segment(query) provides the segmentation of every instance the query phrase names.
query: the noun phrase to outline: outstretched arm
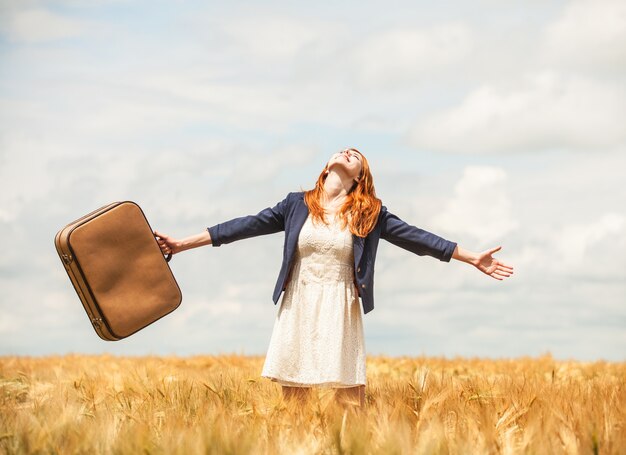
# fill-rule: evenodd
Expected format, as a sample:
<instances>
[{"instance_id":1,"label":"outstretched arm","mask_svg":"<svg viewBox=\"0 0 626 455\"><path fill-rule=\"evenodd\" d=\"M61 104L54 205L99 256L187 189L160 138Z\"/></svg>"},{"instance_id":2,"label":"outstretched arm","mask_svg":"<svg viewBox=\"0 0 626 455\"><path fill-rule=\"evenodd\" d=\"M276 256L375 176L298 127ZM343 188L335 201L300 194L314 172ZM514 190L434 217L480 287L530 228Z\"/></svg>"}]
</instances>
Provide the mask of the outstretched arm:
<instances>
[{"instance_id":1,"label":"outstretched arm","mask_svg":"<svg viewBox=\"0 0 626 455\"><path fill-rule=\"evenodd\" d=\"M451 258L471 264L484 273L496 279L501 280L513 274L513 267L505 264L493 257L491 255L502 248L500 246L486 250L480 253L476 253L462 248L457 245Z\"/></svg>"},{"instance_id":2,"label":"outstretched arm","mask_svg":"<svg viewBox=\"0 0 626 455\"><path fill-rule=\"evenodd\" d=\"M164 254L175 254L185 250L211 244L212 240L208 231L206 230L199 234L193 235L179 240L161 233L155 230L154 234L161 249Z\"/></svg>"},{"instance_id":3,"label":"outstretched arm","mask_svg":"<svg viewBox=\"0 0 626 455\"><path fill-rule=\"evenodd\" d=\"M290 193L273 207L268 207L257 214L240 217L209 227L204 232L181 239L176 239L154 230L154 234L161 249L164 254L175 254L182 251L206 245L220 246L220 245L251 237L270 234L284 230L285 215L288 205L288 199L292 193Z\"/></svg>"}]
</instances>

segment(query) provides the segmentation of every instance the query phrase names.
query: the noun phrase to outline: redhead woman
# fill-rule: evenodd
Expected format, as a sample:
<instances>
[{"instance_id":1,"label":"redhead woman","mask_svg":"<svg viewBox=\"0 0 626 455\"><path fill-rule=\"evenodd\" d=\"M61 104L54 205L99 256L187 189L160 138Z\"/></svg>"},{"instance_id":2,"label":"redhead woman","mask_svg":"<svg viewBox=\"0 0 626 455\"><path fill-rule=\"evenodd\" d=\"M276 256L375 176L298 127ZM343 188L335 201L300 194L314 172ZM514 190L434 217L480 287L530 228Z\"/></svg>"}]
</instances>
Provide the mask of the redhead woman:
<instances>
[{"instance_id":1,"label":"redhead woman","mask_svg":"<svg viewBox=\"0 0 626 455\"><path fill-rule=\"evenodd\" d=\"M257 214L237 218L209 227L202 233L179 240L155 231L155 235L163 253L170 254L205 245L220 246L237 240L284 231L285 237L282 266L274 289L273 300L276 305L282 296L261 375L281 385L285 399L307 399L312 387L332 387L340 404L356 404L360 409L365 406L366 362L362 317L374 309L374 266L380 238L420 256L427 255L446 262L455 259L469 264L498 281L512 275L513 269L492 256L500 246L477 253L462 248L456 243L409 224L390 212L376 196L371 172L366 157L353 147L333 154L318 178L314 188L308 191L290 193L273 207L264 209Z\"/></svg>"}]
</instances>

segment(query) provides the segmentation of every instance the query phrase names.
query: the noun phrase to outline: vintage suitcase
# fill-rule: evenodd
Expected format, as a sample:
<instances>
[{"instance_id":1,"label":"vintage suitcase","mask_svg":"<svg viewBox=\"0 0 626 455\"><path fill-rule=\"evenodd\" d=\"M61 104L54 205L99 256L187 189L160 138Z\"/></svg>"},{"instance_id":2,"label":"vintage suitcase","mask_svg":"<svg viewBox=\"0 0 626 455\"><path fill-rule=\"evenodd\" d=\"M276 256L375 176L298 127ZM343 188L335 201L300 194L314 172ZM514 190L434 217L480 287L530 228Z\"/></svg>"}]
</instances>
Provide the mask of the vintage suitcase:
<instances>
[{"instance_id":1,"label":"vintage suitcase","mask_svg":"<svg viewBox=\"0 0 626 455\"><path fill-rule=\"evenodd\" d=\"M129 336L176 309L182 301L182 294L168 263L171 256L166 259L163 255L150 226L141 208L132 201L111 203L67 225L55 235L55 245L59 256L97 334L104 340L119 340Z\"/></svg>"}]
</instances>

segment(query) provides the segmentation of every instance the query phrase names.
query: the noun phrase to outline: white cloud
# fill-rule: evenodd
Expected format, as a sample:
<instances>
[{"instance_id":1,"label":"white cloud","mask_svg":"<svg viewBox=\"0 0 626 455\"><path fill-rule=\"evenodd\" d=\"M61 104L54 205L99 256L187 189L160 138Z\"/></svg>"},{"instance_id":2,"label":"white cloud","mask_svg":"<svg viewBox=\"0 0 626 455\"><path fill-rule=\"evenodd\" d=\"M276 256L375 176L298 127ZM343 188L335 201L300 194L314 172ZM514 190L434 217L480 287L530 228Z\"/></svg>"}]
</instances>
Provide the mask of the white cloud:
<instances>
[{"instance_id":1,"label":"white cloud","mask_svg":"<svg viewBox=\"0 0 626 455\"><path fill-rule=\"evenodd\" d=\"M243 305L238 298L242 295L232 286L226 286L222 293L212 296L206 296L203 298L197 295L188 296L184 295L182 304L169 316L170 324L180 330L183 330L195 321L209 323L211 319L223 317L230 315L234 317L240 317L243 311Z\"/></svg>"},{"instance_id":2,"label":"white cloud","mask_svg":"<svg viewBox=\"0 0 626 455\"><path fill-rule=\"evenodd\" d=\"M298 18L275 14L260 16L234 18L221 25L230 40L230 45L241 48L243 52L255 60L278 60L291 59L297 56L305 47L310 46L314 47L329 41L338 33L339 27L330 23L323 23L310 20L302 20Z\"/></svg>"},{"instance_id":3,"label":"white cloud","mask_svg":"<svg viewBox=\"0 0 626 455\"><path fill-rule=\"evenodd\" d=\"M17 42L34 43L39 43L80 36L87 28L87 23L83 21L70 18L59 15L44 9L36 8L33 9L13 11L6 20L5 31L11 41Z\"/></svg>"},{"instance_id":4,"label":"white cloud","mask_svg":"<svg viewBox=\"0 0 626 455\"><path fill-rule=\"evenodd\" d=\"M554 288L551 296L547 299L558 309L569 300L581 301L580 306L581 311L589 305L602 306L612 313L623 314L624 274L626 267L626 214L612 211L600 215L597 220L589 222L540 224L534 228L543 231L543 236L533 238L528 235L517 239L516 246L509 254L509 259L515 267L516 279L523 279L527 285L549 289ZM530 227L524 223L521 232L531 231Z\"/></svg>"},{"instance_id":5,"label":"white cloud","mask_svg":"<svg viewBox=\"0 0 626 455\"><path fill-rule=\"evenodd\" d=\"M414 147L462 153L493 153L524 152L570 148L577 149L611 147L622 144L626 138L626 92L606 82L602 83L571 75L567 76L547 71L537 74L529 75L508 86L498 86L486 85L473 90L460 105L433 114L416 124L410 133L409 140Z\"/></svg>"},{"instance_id":6,"label":"white cloud","mask_svg":"<svg viewBox=\"0 0 626 455\"><path fill-rule=\"evenodd\" d=\"M626 42L626 2L619 0L583 0L571 2L565 9L561 17L549 26L545 32L545 46L542 50L543 58L546 63L559 63L570 64L603 70L609 68L618 69L622 71L626 70L626 47L622 44Z\"/></svg>"},{"instance_id":7,"label":"white cloud","mask_svg":"<svg viewBox=\"0 0 626 455\"><path fill-rule=\"evenodd\" d=\"M12 337L18 335L23 327L20 320L14 315L8 312L0 320L0 336Z\"/></svg>"},{"instance_id":8,"label":"white cloud","mask_svg":"<svg viewBox=\"0 0 626 455\"><path fill-rule=\"evenodd\" d=\"M565 226L555 239L555 245L559 252L562 260L565 267L579 266L584 264L586 259L595 256L593 249L600 242L605 241L613 243L616 236L623 238L626 227L626 216L620 213L611 212L603 215L597 221L590 223ZM589 261L589 264L593 266L596 261Z\"/></svg>"},{"instance_id":9,"label":"white cloud","mask_svg":"<svg viewBox=\"0 0 626 455\"><path fill-rule=\"evenodd\" d=\"M506 236L512 231L518 228L519 224L514 217L512 205L506 190L507 178L507 173L501 168L486 166L467 166L463 171L462 178L454 185L454 194L447 202L442 211L433 217L431 224L436 229L441 229L456 235L469 235L475 238L481 244L491 244Z\"/></svg>"},{"instance_id":10,"label":"white cloud","mask_svg":"<svg viewBox=\"0 0 626 455\"><path fill-rule=\"evenodd\" d=\"M10 212L6 210L2 209L0 209L0 222L7 222L7 223L15 220L15 212Z\"/></svg>"},{"instance_id":11,"label":"white cloud","mask_svg":"<svg viewBox=\"0 0 626 455\"><path fill-rule=\"evenodd\" d=\"M558 264L558 268L563 270L567 273L580 271L587 272L591 275L608 277L617 274L623 273L624 260L623 256L626 245L626 214L615 212L607 212L592 222L571 224L562 226L557 232L550 236L550 245L545 245L557 255L552 260L552 264ZM545 261L550 261L547 257L543 257Z\"/></svg>"},{"instance_id":12,"label":"white cloud","mask_svg":"<svg viewBox=\"0 0 626 455\"><path fill-rule=\"evenodd\" d=\"M360 85L367 87L382 87L393 90L395 84L410 85L415 84L417 78L435 74L441 69L457 64L469 55L473 46L472 30L464 24L442 24L427 28L411 27L393 28L374 34L350 51L350 70L345 73L352 75Z\"/></svg>"},{"instance_id":13,"label":"white cloud","mask_svg":"<svg viewBox=\"0 0 626 455\"><path fill-rule=\"evenodd\" d=\"M58 145L49 143L19 133L1 137L3 148L2 166L0 166L0 180L3 189L0 193L0 205L3 218L14 222L23 210L33 201L48 195L55 184L55 179L47 169L48 160L45 156L54 155L59 149Z\"/></svg>"}]
</instances>

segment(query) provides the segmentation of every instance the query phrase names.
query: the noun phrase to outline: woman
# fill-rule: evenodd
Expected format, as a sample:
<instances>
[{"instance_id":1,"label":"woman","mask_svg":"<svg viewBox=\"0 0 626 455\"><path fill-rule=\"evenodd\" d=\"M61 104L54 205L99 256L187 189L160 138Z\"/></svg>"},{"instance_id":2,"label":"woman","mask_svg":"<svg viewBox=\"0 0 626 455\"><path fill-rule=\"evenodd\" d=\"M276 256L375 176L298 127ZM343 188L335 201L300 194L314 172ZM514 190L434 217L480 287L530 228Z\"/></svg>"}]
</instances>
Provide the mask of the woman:
<instances>
[{"instance_id":1,"label":"woman","mask_svg":"<svg viewBox=\"0 0 626 455\"><path fill-rule=\"evenodd\" d=\"M511 275L514 269L492 257L499 247L476 253L463 249L455 243L406 223L388 211L376 196L370 169L366 158L355 148L347 148L333 155L318 178L314 190L290 193L274 207L265 209L257 214L238 218L209 227L202 233L178 240L155 231L155 235L164 254L174 253L209 244L216 246L255 236L285 231L285 243L282 266L274 291L273 299L275 304L284 290L283 300L277 314L262 375L281 384L285 398L307 399L313 386L333 387L340 404L357 403L362 409L365 401L365 354L360 297L364 315L374 308L373 280L376 252L380 237L417 255L428 255L448 263L452 258L471 264L487 275L499 280Z\"/></svg>"}]
</instances>

